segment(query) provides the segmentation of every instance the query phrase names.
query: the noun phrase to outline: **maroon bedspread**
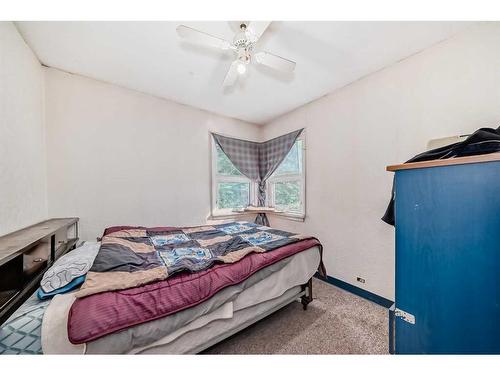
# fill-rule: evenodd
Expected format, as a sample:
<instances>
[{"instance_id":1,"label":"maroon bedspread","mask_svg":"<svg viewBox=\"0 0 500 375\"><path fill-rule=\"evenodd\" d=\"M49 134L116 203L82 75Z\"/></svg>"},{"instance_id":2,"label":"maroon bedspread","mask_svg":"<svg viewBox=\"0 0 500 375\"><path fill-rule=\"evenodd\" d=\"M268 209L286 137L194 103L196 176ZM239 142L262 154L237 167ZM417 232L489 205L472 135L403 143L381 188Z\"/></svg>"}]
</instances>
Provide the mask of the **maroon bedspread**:
<instances>
[{"instance_id":1,"label":"maroon bedspread","mask_svg":"<svg viewBox=\"0 0 500 375\"><path fill-rule=\"evenodd\" d=\"M78 299L74 303L70 310L68 320L68 336L71 343L79 344L91 341L111 333L166 316L194 306L210 298L223 288L240 283L261 269L283 259L315 246L322 247L317 239L306 239L268 252L250 254L236 263L226 264L218 264L209 269L194 273L182 273L167 279L142 286L124 290L105 292ZM324 272L322 261L319 268L320 273Z\"/></svg>"}]
</instances>

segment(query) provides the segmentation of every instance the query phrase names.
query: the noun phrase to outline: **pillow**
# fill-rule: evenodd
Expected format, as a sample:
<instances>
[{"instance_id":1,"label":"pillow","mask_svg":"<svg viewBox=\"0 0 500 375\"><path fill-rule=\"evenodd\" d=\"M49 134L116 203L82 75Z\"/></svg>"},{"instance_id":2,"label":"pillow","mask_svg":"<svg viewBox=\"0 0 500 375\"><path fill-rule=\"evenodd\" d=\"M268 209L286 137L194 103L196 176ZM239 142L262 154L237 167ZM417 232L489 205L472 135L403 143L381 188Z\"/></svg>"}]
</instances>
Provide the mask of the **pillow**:
<instances>
[{"instance_id":1,"label":"pillow","mask_svg":"<svg viewBox=\"0 0 500 375\"><path fill-rule=\"evenodd\" d=\"M80 286L85 280L86 276L82 275L72 280L72 281L61 288L52 291L48 293L44 292L42 288L38 288L37 293L37 297L41 300L43 300L51 298L55 295L58 294L62 294L73 290Z\"/></svg>"},{"instance_id":2,"label":"pillow","mask_svg":"<svg viewBox=\"0 0 500 375\"><path fill-rule=\"evenodd\" d=\"M69 252L58 259L55 262L45 273L41 281L41 288L45 293L49 293L57 289L59 289L67 285L76 278L86 274L91 267L98 252L100 247L100 242L85 242L83 245Z\"/></svg>"}]
</instances>

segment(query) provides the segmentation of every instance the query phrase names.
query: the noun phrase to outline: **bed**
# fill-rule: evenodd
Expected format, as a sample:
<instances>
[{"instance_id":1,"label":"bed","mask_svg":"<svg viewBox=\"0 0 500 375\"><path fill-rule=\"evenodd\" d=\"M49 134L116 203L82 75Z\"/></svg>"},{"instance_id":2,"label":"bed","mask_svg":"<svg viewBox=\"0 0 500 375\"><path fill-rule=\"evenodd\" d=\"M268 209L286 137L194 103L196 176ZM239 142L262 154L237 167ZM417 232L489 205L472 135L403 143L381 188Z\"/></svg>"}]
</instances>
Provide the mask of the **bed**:
<instances>
[{"instance_id":1,"label":"bed","mask_svg":"<svg viewBox=\"0 0 500 375\"><path fill-rule=\"evenodd\" d=\"M296 235L248 223L238 222L244 231L235 233L228 237L234 246L235 237L241 238L244 233L257 233L261 231L278 236L270 239L279 247L268 246L264 252L259 246L251 251L239 243L228 262L206 262L205 267L199 263L187 266L198 268L196 272L187 272L184 266L180 271L176 269L171 276L136 285L132 278L127 281L122 272L120 283L132 282L125 288L109 280L109 272L87 276L91 283L74 292L57 295L44 308L40 331L39 345L43 354L175 354L198 353L243 329L292 302L300 300L305 310L312 299L312 286L311 279L317 271L324 271L321 259L321 244L314 238ZM174 233L180 229L179 228L146 228L156 236ZM113 233L135 230L139 227L119 227L106 230L103 240ZM99 272L99 256L106 253L102 246L93 268ZM194 236L202 244L208 236ZM213 250L214 240L208 242ZM158 273L147 272L147 276ZM118 240L123 246L122 238Z\"/></svg>"}]
</instances>

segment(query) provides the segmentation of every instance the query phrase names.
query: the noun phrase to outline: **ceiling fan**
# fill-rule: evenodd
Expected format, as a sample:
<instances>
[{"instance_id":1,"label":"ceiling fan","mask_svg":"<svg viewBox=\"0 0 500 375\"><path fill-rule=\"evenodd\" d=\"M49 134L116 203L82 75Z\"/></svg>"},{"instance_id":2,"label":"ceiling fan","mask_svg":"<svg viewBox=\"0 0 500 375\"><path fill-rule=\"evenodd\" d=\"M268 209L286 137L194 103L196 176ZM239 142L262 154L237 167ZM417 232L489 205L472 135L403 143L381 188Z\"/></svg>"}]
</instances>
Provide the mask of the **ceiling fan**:
<instances>
[{"instance_id":1,"label":"ceiling fan","mask_svg":"<svg viewBox=\"0 0 500 375\"><path fill-rule=\"evenodd\" d=\"M239 23L239 30L234 37L232 42L220 38L184 25L179 25L176 30L180 37L192 42L212 47L225 51L234 51L235 59L230 66L223 82L224 87L232 86L237 80L239 75L245 75L248 65L253 61L258 64L264 65L279 71L290 73L295 69L295 62L265 51L253 51L260 38L270 24L270 21L243 21Z\"/></svg>"}]
</instances>

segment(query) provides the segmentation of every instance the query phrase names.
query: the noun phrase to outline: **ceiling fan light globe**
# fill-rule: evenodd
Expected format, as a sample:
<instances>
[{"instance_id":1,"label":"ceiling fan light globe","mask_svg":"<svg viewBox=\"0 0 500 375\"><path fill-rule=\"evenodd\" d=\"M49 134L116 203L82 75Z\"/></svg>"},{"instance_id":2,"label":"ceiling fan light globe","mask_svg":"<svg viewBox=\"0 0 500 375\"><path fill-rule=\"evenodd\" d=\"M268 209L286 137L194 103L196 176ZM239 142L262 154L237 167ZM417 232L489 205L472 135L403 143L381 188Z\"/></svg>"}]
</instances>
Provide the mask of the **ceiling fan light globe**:
<instances>
[{"instance_id":1,"label":"ceiling fan light globe","mask_svg":"<svg viewBox=\"0 0 500 375\"><path fill-rule=\"evenodd\" d=\"M237 71L240 75L244 75L245 74L247 69L246 64L240 62L237 66Z\"/></svg>"}]
</instances>

